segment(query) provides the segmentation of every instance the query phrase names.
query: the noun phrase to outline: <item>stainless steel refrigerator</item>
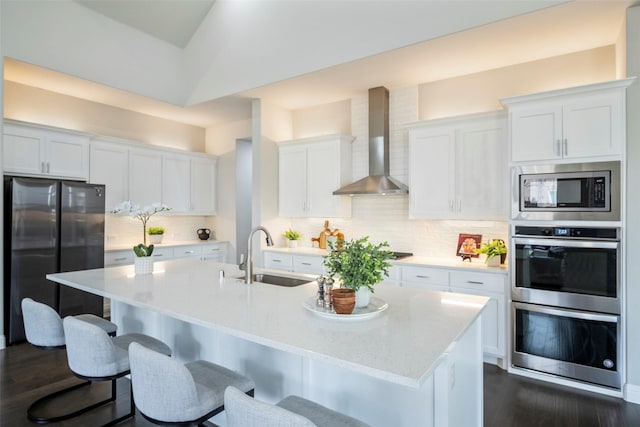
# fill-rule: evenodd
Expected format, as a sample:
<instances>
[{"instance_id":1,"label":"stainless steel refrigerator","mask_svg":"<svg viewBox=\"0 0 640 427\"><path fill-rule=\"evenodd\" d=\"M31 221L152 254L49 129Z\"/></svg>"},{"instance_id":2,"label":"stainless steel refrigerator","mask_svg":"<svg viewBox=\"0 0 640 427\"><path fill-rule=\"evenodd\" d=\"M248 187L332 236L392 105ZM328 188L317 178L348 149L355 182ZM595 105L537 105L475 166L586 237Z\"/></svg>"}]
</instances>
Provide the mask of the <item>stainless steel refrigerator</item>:
<instances>
[{"instance_id":1,"label":"stainless steel refrigerator","mask_svg":"<svg viewBox=\"0 0 640 427\"><path fill-rule=\"evenodd\" d=\"M85 183L32 178L4 177L5 191L4 293L5 299L5 334L10 344L25 340L21 306L22 299L28 297L51 306L62 316L84 313L103 315L103 298L46 280L46 274L51 273L100 268L104 267L104 238L105 186Z\"/></svg>"}]
</instances>

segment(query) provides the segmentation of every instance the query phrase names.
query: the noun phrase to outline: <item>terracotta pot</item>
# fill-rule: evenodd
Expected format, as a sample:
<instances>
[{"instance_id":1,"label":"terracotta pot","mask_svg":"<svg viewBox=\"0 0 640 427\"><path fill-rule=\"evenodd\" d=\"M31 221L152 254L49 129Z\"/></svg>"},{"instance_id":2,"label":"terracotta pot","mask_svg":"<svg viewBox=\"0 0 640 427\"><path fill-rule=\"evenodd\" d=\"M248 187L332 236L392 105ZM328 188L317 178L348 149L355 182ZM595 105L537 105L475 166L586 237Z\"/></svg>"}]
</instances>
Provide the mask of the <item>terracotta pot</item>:
<instances>
[{"instance_id":1,"label":"terracotta pot","mask_svg":"<svg viewBox=\"0 0 640 427\"><path fill-rule=\"evenodd\" d=\"M333 301L333 305L334 309L337 314L351 314L355 306L355 299L356 301L355 292L351 289L347 289L340 288L332 290Z\"/></svg>"}]
</instances>

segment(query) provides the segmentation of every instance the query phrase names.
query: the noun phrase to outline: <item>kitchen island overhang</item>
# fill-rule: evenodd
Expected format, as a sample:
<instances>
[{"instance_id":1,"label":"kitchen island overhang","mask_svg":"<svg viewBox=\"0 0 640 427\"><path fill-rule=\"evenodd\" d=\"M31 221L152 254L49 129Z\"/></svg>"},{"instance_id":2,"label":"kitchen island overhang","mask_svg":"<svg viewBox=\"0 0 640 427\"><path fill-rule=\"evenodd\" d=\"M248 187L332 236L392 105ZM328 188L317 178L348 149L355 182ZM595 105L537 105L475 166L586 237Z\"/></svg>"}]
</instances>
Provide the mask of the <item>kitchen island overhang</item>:
<instances>
[{"instance_id":1,"label":"kitchen island overhang","mask_svg":"<svg viewBox=\"0 0 640 427\"><path fill-rule=\"evenodd\" d=\"M319 393L324 403L335 408L337 396L365 399L359 385L369 379L392 394L400 387L406 393L418 395L414 410L423 410L418 403L429 399L432 412L438 394L433 389L439 380L447 393L447 418L455 417L456 392L465 393L474 403L477 426L482 424L482 352L480 340L480 314L488 299L484 297L427 291L383 285L377 286L375 296L386 301L390 307L378 317L362 320L338 320L319 317L302 308L303 301L315 296L316 286L312 283L294 288L287 288L259 283L248 285L230 276L241 275L236 266L197 260L176 260L156 263L156 273L148 275L133 275L133 266L126 266L47 275L50 280L112 299L113 318L124 332L143 332L152 334L174 346L197 346L198 352L175 349L175 353L185 361L202 355L239 364L239 369L261 366L264 357L280 357L294 361L301 368L275 370L279 362L275 361L270 381L280 381L281 385L265 384L265 400L281 398L282 392L300 394L313 398ZM372 421L356 405L350 405L351 414L374 425L378 419L399 416L392 410ZM406 416L406 426L410 420L426 420L419 425L439 425L428 422L432 415ZM356 376L343 381L332 377L328 371L341 372L342 377ZM453 354L467 341L470 347L454 358ZM473 378L471 389L462 386L469 375ZM227 278L220 280L219 270L225 270ZM468 410L470 400L458 403ZM187 325L201 328L193 333ZM255 394L260 397L260 379ZM396 425L405 425L401 415ZM449 362L460 359L457 367ZM456 376L456 368L465 374ZM190 341L184 337L194 335Z\"/></svg>"}]
</instances>

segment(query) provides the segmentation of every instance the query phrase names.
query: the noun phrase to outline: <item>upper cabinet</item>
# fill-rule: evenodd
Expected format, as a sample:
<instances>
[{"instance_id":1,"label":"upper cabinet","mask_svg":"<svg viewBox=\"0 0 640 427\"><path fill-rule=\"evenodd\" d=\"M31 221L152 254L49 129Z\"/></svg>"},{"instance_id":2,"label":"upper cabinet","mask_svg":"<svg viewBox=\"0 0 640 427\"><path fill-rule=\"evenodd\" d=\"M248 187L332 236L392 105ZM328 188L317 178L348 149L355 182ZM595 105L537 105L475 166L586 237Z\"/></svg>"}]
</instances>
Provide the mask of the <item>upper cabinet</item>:
<instances>
[{"instance_id":1,"label":"upper cabinet","mask_svg":"<svg viewBox=\"0 0 640 427\"><path fill-rule=\"evenodd\" d=\"M283 142L278 143L279 153L279 215L293 217L348 217L351 213L351 199L347 196L333 196L333 192L342 186L351 182L351 144L354 138L344 135L331 135Z\"/></svg>"},{"instance_id":2,"label":"upper cabinet","mask_svg":"<svg viewBox=\"0 0 640 427\"><path fill-rule=\"evenodd\" d=\"M33 125L5 121L3 129L4 138L3 149L3 165L5 173L22 175L68 179L87 180L89 171L89 137L82 134Z\"/></svg>"},{"instance_id":3,"label":"upper cabinet","mask_svg":"<svg viewBox=\"0 0 640 427\"><path fill-rule=\"evenodd\" d=\"M159 202L171 207L171 214L215 215L216 211L215 207L216 193L216 173L217 157L201 153L179 152L165 149L148 147L138 144L110 140L92 140L90 154L90 182L106 184L106 212L110 211L120 202L130 200L135 203L144 206Z\"/></svg>"},{"instance_id":4,"label":"upper cabinet","mask_svg":"<svg viewBox=\"0 0 640 427\"><path fill-rule=\"evenodd\" d=\"M413 219L458 219L503 220L507 219L508 171L506 157L506 141L507 129L506 116L504 112L487 113L421 122L411 125L409 132L409 216Z\"/></svg>"},{"instance_id":5,"label":"upper cabinet","mask_svg":"<svg viewBox=\"0 0 640 427\"><path fill-rule=\"evenodd\" d=\"M533 161L596 161L619 158L623 154L625 143L625 90L636 78L620 80L509 98L500 101L508 107L511 148L511 162Z\"/></svg>"}]
</instances>

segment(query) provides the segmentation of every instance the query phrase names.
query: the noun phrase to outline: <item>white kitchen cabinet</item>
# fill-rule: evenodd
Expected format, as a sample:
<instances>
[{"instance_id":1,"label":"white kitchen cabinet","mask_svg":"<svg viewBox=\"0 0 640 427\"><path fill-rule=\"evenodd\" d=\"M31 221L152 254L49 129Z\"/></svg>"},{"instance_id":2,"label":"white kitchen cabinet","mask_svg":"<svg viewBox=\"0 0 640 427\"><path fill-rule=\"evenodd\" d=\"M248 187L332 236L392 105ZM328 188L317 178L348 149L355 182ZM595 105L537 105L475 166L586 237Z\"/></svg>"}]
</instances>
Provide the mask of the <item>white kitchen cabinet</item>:
<instances>
[{"instance_id":1,"label":"white kitchen cabinet","mask_svg":"<svg viewBox=\"0 0 640 427\"><path fill-rule=\"evenodd\" d=\"M298 217L348 217L351 213L351 201L349 197L332 195L333 191L351 182L351 147L352 137L344 135L332 135L278 143L279 151L279 216Z\"/></svg>"},{"instance_id":2,"label":"white kitchen cabinet","mask_svg":"<svg viewBox=\"0 0 640 427\"><path fill-rule=\"evenodd\" d=\"M190 211L190 160L188 156L176 154L163 154L162 159L162 191L161 202L172 208L172 213L186 213Z\"/></svg>"},{"instance_id":3,"label":"white kitchen cabinet","mask_svg":"<svg viewBox=\"0 0 640 427\"><path fill-rule=\"evenodd\" d=\"M159 247L155 244L154 249L154 250L151 256L154 260L155 261L162 261L174 258L174 248L170 247Z\"/></svg>"},{"instance_id":4,"label":"white kitchen cabinet","mask_svg":"<svg viewBox=\"0 0 640 427\"><path fill-rule=\"evenodd\" d=\"M128 249L124 250L110 251L105 251L104 256L104 266L107 267L133 264L135 259L135 254L132 249Z\"/></svg>"},{"instance_id":5,"label":"white kitchen cabinet","mask_svg":"<svg viewBox=\"0 0 640 427\"><path fill-rule=\"evenodd\" d=\"M503 99L501 102L508 107L511 148L511 158L512 162L535 161L587 161L602 160L606 158L618 158L622 155L625 142L625 109L626 87L633 82L632 78L620 80Z\"/></svg>"},{"instance_id":6,"label":"white kitchen cabinet","mask_svg":"<svg viewBox=\"0 0 640 427\"><path fill-rule=\"evenodd\" d=\"M268 252L264 251L264 264L265 268L270 269L285 270L283 271L293 272L293 256L291 255L273 252Z\"/></svg>"},{"instance_id":7,"label":"white kitchen cabinet","mask_svg":"<svg viewBox=\"0 0 640 427\"><path fill-rule=\"evenodd\" d=\"M415 288L437 291L448 291L449 287L449 271L445 269L432 268L428 267L410 266L401 266L401 286Z\"/></svg>"},{"instance_id":8,"label":"white kitchen cabinet","mask_svg":"<svg viewBox=\"0 0 640 427\"><path fill-rule=\"evenodd\" d=\"M190 213L205 215L216 215L216 203L217 163L217 158L210 156L191 157L190 164Z\"/></svg>"},{"instance_id":9,"label":"white kitchen cabinet","mask_svg":"<svg viewBox=\"0 0 640 427\"><path fill-rule=\"evenodd\" d=\"M209 261L225 263L227 262L227 243L216 243L214 244L207 244L202 247L202 260Z\"/></svg>"},{"instance_id":10,"label":"white kitchen cabinet","mask_svg":"<svg viewBox=\"0 0 640 427\"><path fill-rule=\"evenodd\" d=\"M106 189L105 194L105 211L109 212L114 209L117 205L123 201L129 200L129 181L128 177L129 169L128 165L129 159L128 149L122 145L113 143L97 141L92 141L90 148L90 169L89 182L96 184L104 184Z\"/></svg>"},{"instance_id":11,"label":"white kitchen cabinet","mask_svg":"<svg viewBox=\"0 0 640 427\"><path fill-rule=\"evenodd\" d=\"M506 159L506 139L507 135L506 116L503 112L493 112L452 118L433 120L412 125L409 134L409 216L413 219L457 219L502 220L507 219L508 171Z\"/></svg>"},{"instance_id":12,"label":"white kitchen cabinet","mask_svg":"<svg viewBox=\"0 0 640 427\"><path fill-rule=\"evenodd\" d=\"M57 178L87 180L89 171L89 137L80 133L68 132L41 126L15 123L6 120L3 130L3 165L5 173L20 175Z\"/></svg>"},{"instance_id":13,"label":"white kitchen cabinet","mask_svg":"<svg viewBox=\"0 0 640 427\"><path fill-rule=\"evenodd\" d=\"M317 256L293 255L293 271L301 273L322 275L326 274L326 269L323 264L324 260L323 257Z\"/></svg>"},{"instance_id":14,"label":"white kitchen cabinet","mask_svg":"<svg viewBox=\"0 0 640 427\"><path fill-rule=\"evenodd\" d=\"M213 242L209 243L186 245L178 245L174 246L170 245L155 246L152 256L155 261L163 261L181 258L197 258L205 261L220 262L227 262L227 242ZM134 263L135 255L132 249L123 249L125 250L105 251L105 267L123 265L129 265Z\"/></svg>"},{"instance_id":15,"label":"white kitchen cabinet","mask_svg":"<svg viewBox=\"0 0 640 427\"><path fill-rule=\"evenodd\" d=\"M129 195L132 202L142 207L161 202L162 198L162 156L160 152L152 149L133 148L129 150Z\"/></svg>"}]
</instances>

